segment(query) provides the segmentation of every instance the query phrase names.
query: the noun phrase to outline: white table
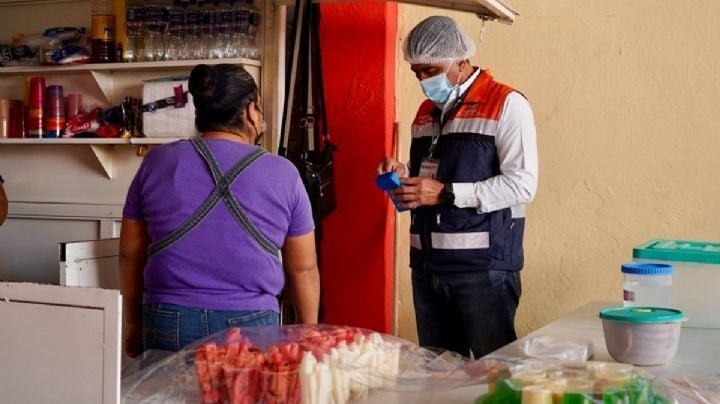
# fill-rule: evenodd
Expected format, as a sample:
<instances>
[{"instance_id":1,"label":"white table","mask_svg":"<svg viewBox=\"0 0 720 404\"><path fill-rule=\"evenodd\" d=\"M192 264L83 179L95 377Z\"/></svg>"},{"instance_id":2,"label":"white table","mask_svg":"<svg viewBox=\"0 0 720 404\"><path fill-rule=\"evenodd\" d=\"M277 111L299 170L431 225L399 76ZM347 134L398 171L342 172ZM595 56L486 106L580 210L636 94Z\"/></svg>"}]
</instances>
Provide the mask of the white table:
<instances>
[{"instance_id":1,"label":"white table","mask_svg":"<svg viewBox=\"0 0 720 404\"><path fill-rule=\"evenodd\" d=\"M594 344L595 354L592 360L603 361L614 361L608 353L605 344L601 321L598 316L601 309L616 306L622 306L622 303L597 301L586 304L573 312L537 330L521 339L498 350L492 355L515 356L523 356L521 347L523 341L534 336L546 334L577 336L591 339ZM720 373L720 329L682 328L678 350L677 354L671 363L660 366L642 367L654 375L660 375L674 373L692 373L715 374Z\"/></svg>"},{"instance_id":2,"label":"white table","mask_svg":"<svg viewBox=\"0 0 720 404\"><path fill-rule=\"evenodd\" d=\"M525 340L540 335L564 335L588 338L593 341L595 352L592 360L615 362L608 353L605 344L599 312L602 308L623 305L613 302L592 302L563 317L492 353L489 357L506 357L519 358L524 357L522 345ZM671 363L662 366L642 367L654 375L686 373L693 374L720 374L720 329L704 329L682 328L677 355ZM385 404L398 403L437 403L448 404L473 403L475 399L486 392L484 384L439 392L426 392L418 394L379 392L371 395L360 403L380 403Z\"/></svg>"}]
</instances>

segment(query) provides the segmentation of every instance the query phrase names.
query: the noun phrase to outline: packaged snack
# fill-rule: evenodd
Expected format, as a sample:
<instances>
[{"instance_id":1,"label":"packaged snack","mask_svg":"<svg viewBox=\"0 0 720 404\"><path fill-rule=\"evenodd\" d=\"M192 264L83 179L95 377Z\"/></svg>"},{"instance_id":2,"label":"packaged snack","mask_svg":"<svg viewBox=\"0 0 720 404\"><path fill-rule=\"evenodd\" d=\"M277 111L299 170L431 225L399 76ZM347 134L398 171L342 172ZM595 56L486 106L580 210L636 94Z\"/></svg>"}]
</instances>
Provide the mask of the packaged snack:
<instances>
[{"instance_id":1,"label":"packaged snack","mask_svg":"<svg viewBox=\"0 0 720 404\"><path fill-rule=\"evenodd\" d=\"M654 390L652 384L654 377L635 368L631 365L607 362L573 362L553 361L551 362L525 362L521 364L498 365L498 369L488 377L488 393L478 398L475 404L517 404L552 403L575 404L615 403L634 404L675 403L676 401Z\"/></svg>"}]
</instances>

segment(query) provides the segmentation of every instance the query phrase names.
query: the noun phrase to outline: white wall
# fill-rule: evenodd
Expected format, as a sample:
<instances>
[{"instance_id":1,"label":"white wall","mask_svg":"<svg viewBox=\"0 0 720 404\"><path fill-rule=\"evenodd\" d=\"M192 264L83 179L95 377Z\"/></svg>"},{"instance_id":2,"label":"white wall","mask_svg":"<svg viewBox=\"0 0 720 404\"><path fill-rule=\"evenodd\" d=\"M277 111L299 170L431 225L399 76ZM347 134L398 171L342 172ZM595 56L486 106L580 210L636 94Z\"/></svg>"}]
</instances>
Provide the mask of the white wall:
<instances>
[{"instance_id":1,"label":"white wall","mask_svg":"<svg viewBox=\"0 0 720 404\"><path fill-rule=\"evenodd\" d=\"M0 279L7 281L28 281L57 284L59 280L57 244L61 242L113 237L118 235L118 227L114 222L120 218L126 192L130 182L142 159L135 155L135 146L124 145L114 146L117 156L116 179L108 179L89 146L83 145L0 145L0 172L6 181L5 188L10 204L8 220L0 228Z\"/></svg>"}]
</instances>

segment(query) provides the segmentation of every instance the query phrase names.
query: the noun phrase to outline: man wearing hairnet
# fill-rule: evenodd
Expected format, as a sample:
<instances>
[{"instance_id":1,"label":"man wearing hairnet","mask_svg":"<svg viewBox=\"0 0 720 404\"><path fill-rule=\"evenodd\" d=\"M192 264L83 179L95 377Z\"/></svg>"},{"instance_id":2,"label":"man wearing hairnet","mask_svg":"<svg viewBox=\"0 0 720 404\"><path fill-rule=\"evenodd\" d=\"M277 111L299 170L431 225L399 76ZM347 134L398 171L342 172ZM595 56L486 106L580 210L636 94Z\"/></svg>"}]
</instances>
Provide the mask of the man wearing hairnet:
<instances>
[{"instance_id":1,"label":"man wearing hairnet","mask_svg":"<svg viewBox=\"0 0 720 404\"><path fill-rule=\"evenodd\" d=\"M495 80L488 70L472 66L468 59L476 53L475 44L451 18L435 16L426 19L413 28L404 42L404 55L428 99L422 103L413 122L409 166L387 156L377 169L381 172L396 171L401 178L402 186L391 192L401 208L411 209L410 241L413 295L420 345L449 349L467 356L481 357L516 339L514 320L521 293L520 271L523 266L523 236L525 224L525 206L535 196L538 173L536 133L531 107L522 94Z\"/></svg>"}]
</instances>

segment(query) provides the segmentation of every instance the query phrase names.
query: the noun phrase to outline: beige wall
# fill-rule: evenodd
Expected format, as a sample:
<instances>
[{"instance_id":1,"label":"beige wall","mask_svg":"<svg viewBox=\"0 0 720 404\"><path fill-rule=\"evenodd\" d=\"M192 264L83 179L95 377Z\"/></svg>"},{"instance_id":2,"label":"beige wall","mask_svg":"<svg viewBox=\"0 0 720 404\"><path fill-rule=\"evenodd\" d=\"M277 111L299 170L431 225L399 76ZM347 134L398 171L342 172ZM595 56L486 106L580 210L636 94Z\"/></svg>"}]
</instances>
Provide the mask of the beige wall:
<instances>
[{"instance_id":1,"label":"beige wall","mask_svg":"<svg viewBox=\"0 0 720 404\"><path fill-rule=\"evenodd\" d=\"M524 292L516 324L523 335L593 299L621 299L620 264L632 259L632 247L656 237L720 241L720 184L715 176L720 172L720 54L718 50L720 3L712 0L677 3L662 1L589 0L581 2L566 0L507 0L522 14L512 26L488 23L474 63L493 72L496 78L522 91L533 105L538 133L541 172L538 194L528 213L525 268L523 272ZM398 318L399 334L410 339L415 335L407 262L407 217L399 223L398 273L399 283ZM405 154L409 140L409 124L423 94L398 49L398 114ZM399 45L409 30L426 16L442 12L415 6L400 6ZM470 34L478 39L480 23L475 17L458 13L444 13L456 17Z\"/></svg>"}]
</instances>

